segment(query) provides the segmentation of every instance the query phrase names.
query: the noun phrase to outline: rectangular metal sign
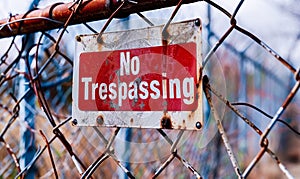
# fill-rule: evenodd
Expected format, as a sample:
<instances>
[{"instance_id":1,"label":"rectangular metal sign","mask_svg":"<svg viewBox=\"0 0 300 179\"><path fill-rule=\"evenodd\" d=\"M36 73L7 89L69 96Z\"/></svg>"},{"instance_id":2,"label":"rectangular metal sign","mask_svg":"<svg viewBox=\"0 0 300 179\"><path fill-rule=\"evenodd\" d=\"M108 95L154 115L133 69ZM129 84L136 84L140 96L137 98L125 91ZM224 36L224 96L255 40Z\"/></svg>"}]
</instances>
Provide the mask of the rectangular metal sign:
<instances>
[{"instance_id":1,"label":"rectangular metal sign","mask_svg":"<svg viewBox=\"0 0 300 179\"><path fill-rule=\"evenodd\" d=\"M200 19L195 20L171 24L168 29L167 39L162 36L162 26L153 27L126 31L105 33L102 37L102 42L98 43L96 39L96 35L82 35L77 37L75 64L74 63L73 94L73 118L77 120L79 126L131 127L148 128L187 129L187 130L200 129L203 124L201 72L201 28Z\"/></svg>"}]
</instances>

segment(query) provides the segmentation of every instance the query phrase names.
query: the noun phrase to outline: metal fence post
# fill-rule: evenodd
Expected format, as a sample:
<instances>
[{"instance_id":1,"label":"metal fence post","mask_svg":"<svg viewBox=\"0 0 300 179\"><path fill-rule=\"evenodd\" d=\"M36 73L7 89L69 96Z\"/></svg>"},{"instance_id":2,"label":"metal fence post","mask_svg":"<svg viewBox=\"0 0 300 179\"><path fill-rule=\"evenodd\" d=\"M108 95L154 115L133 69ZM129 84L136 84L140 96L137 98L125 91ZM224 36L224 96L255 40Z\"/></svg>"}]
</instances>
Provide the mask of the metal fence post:
<instances>
[{"instance_id":1,"label":"metal fence post","mask_svg":"<svg viewBox=\"0 0 300 179\"><path fill-rule=\"evenodd\" d=\"M34 157L36 151L35 142L35 134L30 130L35 128L35 97L32 89L20 104L20 118L21 122L20 133L21 137L20 144L20 155L21 153L20 162L20 166L23 170L31 161ZM25 60L28 60L28 63L31 64L35 56L31 55L26 56L30 48L34 43L35 35L33 34L29 34L24 36L23 36L22 40L25 47L24 50L24 62L21 58L20 63L20 70L27 74L29 69L27 68ZM20 81L19 95L22 96L30 87L30 80L24 76L21 76ZM35 167L31 167L26 174L25 178L35 178ZM29 6L29 10L35 8L38 4L40 0L33 0Z\"/></svg>"},{"instance_id":2,"label":"metal fence post","mask_svg":"<svg viewBox=\"0 0 300 179\"><path fill-rule=\"evenodd\" d=\"M31 90L22 101L20 104L20 119L21 123L20 132L21 137L20 146L20 155L21 153L20 161L20 165L22 169L26 167L27 164L31 161L34 156L36 150L35 145L35 140L34 133L30 130L35 128L35 97L32 90ZM21 76L20 81L19 95L21 96L30 88L29 83L29 79L23 76ZM28 71L25 63L26 62L21 59L20 64L20 68L23 72L27 73ZM27 172L26 177L27 178L34 178L34 167ZM26 38L28 38L28 43L24 45L28 47L31 42L29 41L33 41L33 34ZM31 63L33 58L31 55L28 60L30 64ZM27 52L27 48L25 48L25 53ZM26 36L22 38L25 40Z\"/></svg>"}]
</instances>

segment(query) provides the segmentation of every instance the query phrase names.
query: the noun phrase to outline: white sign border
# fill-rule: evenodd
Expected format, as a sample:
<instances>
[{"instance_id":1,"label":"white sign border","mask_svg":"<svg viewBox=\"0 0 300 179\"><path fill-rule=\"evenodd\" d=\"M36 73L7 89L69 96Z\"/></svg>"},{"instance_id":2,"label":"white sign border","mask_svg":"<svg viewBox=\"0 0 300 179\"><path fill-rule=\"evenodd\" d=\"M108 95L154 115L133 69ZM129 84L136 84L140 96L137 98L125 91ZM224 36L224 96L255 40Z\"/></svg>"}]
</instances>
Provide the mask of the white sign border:
<instances>
[{"instance_id":1,"label":"white sign border","mask_svg":"<svg viewBox=\"0 0 300 179\"><path fill-rule=\"evenodd\" d=\"M202 91L202 83L200 75L202 74L202 38L201 34L202 28L200 19L191 20L172 24L168 28L169 37L167 40L168 44L175 44L192 42L196 42L197 54L197 64L198 108L194 111L170 111L166 114L162 111L83 111L79 110L78 105L79 73L79 57L82 52L95 52L113 50L121 50L118 44L123 44L123 50L130 37L130 49L157 46L163 46L161 33L163 26L158 26L146 28L115 32L109 32L102 35L103 43L97 43L97 34L89 35L80 35L76 37L75 57L73 70L72 107L72 115L73 119L76 119L78 126L92 126L115 127L146 128L184 129L185 130L199 130L203 125L203 114Z\"/></svg>"}]
</instances>

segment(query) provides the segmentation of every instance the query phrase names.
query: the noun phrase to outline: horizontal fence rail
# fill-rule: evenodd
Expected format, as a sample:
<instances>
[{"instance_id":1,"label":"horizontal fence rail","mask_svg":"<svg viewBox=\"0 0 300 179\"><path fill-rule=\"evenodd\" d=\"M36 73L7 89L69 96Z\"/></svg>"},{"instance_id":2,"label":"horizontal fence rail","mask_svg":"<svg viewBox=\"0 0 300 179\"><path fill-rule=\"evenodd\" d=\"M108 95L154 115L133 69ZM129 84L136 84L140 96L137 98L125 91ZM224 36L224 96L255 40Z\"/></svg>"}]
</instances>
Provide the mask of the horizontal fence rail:
<instances>
[{"instance_id":1,"label":"horizontal fence rail","mask_svg":"<svg viewBox=\"0 0 300 179\"><path fill-rule=\"evenodd\" d=\"M117 0L86 0L84 1L78 1L80 4L76 14L73 10L79 4L69 3L57 3L43 9L34 9L24 14L12 16L9 18L0 20L0 38L8 37L16 35L26 34L35 32L42 31L50 30L58 28L62 28L67 19L74 13L74 15L68 24L68 25L84 23L93 21L98 20L106 19L110 17L111 13L119 6L121 2ZM138 1L129 1L118 13L115 17L125 17L130 14L140 12L162 8L174 6L179 2L175 0L169 0L165 1L161 0L140 0ZM198 0L187 0L183 3L190 3L200 1Z\"/></svg>"}]
</instances>

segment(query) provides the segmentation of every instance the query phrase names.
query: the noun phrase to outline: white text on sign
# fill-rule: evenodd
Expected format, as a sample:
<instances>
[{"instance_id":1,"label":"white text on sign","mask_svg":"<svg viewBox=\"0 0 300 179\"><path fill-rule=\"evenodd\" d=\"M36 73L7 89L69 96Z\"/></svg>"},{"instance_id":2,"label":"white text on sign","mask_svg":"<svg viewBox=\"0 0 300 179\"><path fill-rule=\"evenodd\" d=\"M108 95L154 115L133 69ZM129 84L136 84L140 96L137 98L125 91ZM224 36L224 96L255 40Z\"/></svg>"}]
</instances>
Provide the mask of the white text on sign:
<instances>
[{"instance_id":1,"label":"white text on sign","mask_svg":"<svg viewBox=\"0 0 300 179\"><path fill-rule=\"evenodd\" d=\"M102 100L117 100L119 108L123 105L123 101L128 99L131 100L146 99L150 98L155 100L160 98L165 99L179 99L183 98L183 102L187 105L189 105L193 103L195 99L194 93L195 95L194 77L187 77L182 80L175 78L170 79L165 72L161 72L162 80L153 80L149 82L140 80L139 76L141 63L139 57L137 56L130 57L130 52L120 52L120 64L119 75L122 76L133 75L137 76L136 80L132 81L128 83L120 81L119 80L115 82L109 84L105 83L93 82L96 80L91 77L82 77L80 82L84 83L84 100L95 100L97 96Z\"/></svg>"}]
</instances>

